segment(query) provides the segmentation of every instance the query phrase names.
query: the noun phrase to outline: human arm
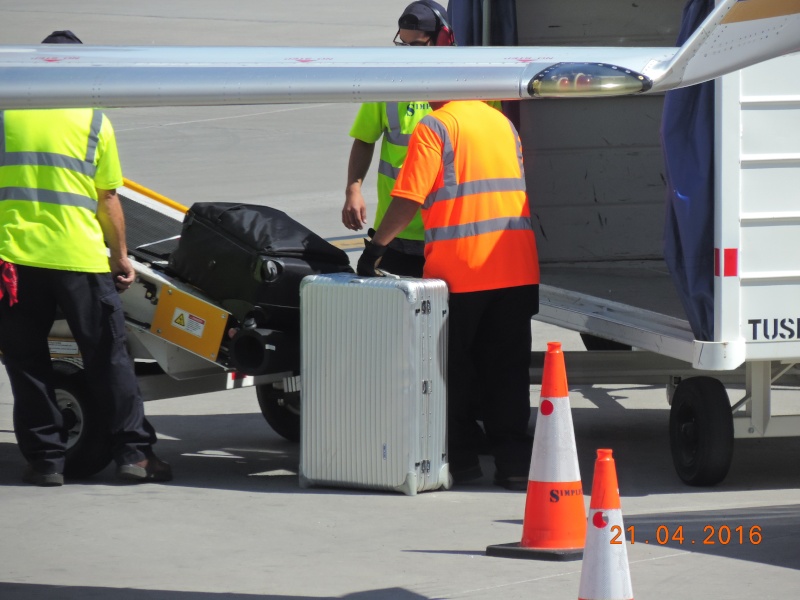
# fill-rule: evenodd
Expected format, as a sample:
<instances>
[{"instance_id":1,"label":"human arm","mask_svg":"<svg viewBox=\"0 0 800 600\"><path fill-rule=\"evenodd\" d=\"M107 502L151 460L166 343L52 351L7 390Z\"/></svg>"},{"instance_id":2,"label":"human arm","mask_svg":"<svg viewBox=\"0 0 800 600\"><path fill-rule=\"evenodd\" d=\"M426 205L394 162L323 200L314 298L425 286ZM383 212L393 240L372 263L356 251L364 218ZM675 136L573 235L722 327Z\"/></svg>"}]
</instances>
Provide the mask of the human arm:
<instances>
[{"instance_id":1,"label":"human arm","mask_svg":"<svg viewBox=\"0 0 800 600\"><path fill-rule=\"evenodd\" d=\"M434 186L441 168L441 144L428 127L420 123L412 134L405 163L398 176L392 195L392 200L377 230L370 241L365 242L366 248L358 263L358 273L364 275L376 275L375 271L388 244L410 223Z\"/></svg>"},{"instance_id":2,"label":"human arm","mask_svg":"<svg viewBox=\"0 0 800 600\"><path fill-rule=\"evenodd\" d=\"M354 138L349 160L345 201L342 211L342 223L349 229L356 231L362 229L367 219L366 205L361 188L370 166L374 151L375 143L370 143Z\"/></svg>"},{"instance_id":3,"label":"human arm","mask_svg":"<svg viewBox=\"0 0 800 600\"><path fill-rule=\"evenodd\" d=\"M414 217L419 209L419 203L409 199L397 196L393 196L392 200L382 220L380 225L372 238L373 243L380 246L386 246L401 232L405 229Z\"/></svg>"},{"instance_id":4,"label":"human arm","mask_svg":"<svg viewBox=\"0 0 800 600\"><path fill-rule=\"evenodd\" d=\"M386 250L386 246L402 231L407 227L419 209L419 203L400 197L393 197L381 223L371 240L365 240L365 249L358 261L357 268L358 275L369 276L378 276L377 269Z\"/></svg>"},{"instance_id":5,"label":"human arm","mask_svg":"<svg viewBox=\"0 0 800 600\"><path fill-rule=\"evenodd\" d=\"M110 251L109 264L118 291L124 291L133 283L135 276L134 269L127 255L127 247L125 233L125 225L124 216L119 198L115 189L110 190L97 188L98 206L96 216Z\"/></svg>"}]
</instances>

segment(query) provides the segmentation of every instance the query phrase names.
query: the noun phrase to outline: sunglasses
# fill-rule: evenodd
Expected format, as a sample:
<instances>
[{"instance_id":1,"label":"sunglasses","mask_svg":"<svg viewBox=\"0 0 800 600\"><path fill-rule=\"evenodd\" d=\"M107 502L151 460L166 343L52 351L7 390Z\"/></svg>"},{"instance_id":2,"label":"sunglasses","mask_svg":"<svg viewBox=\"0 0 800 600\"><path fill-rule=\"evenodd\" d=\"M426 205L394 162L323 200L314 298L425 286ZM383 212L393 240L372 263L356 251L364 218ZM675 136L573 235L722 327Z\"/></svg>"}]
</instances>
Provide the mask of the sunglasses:
<instances>
[{"instance_id":1,"label":"sunglasses","mask_svg":"<svg viewBox=\"0 0 800 600\"><path fill-rule=\"evenodd\" d=\"M424 40L416 40L409 43L403 41L399 37L399 29L394 38L393 42L395 46L429 46L431 42L431 38Z\"/></svg>"}]
</instances>

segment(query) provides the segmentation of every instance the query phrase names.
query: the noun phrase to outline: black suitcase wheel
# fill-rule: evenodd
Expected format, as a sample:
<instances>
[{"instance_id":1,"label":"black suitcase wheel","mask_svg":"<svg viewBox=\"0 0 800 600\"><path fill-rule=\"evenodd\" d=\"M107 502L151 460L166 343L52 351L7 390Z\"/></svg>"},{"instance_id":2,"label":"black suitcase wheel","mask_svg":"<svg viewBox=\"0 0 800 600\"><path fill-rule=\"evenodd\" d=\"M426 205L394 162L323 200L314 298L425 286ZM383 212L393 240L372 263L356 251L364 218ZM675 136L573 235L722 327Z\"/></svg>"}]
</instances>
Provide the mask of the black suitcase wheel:
<instances>
[{"instance_id":1,"label":"black suitcase wheel","mask_svg":"<svg viewBox=\"0 0 800 600\"><path fill-rule=\"evenodd\" d=\"M108 411L90 394L82 370L71 374L56 373L54 383L56 399L64 420L64 425L68 432L65 471L66 476L76 478L89 477L104 469L112 460L112 442Z\"/></svg>"},{"instance_id":2,"label":"black suitcase wheel","mask_svg":"<svg viewBox=\"0 0 800 600\"><path fill-rule=\"evenodd\" d=\"M267 422L275 432L290 442L300 442L300 392L289 392L276 388L271 384L256 385L257 398L262 414Z\"/></svg>"},{"instance_id":3,"label":"black suitcase wheel","mask_svg":"<svg viewBox=\"0 0 800 600\"><path fill-rule=\"evenodd\" d=\"M673 462L678 475L686 484L694 486L712 486L722 481L728 473L732 457L734 433L731 406L726 390L718 379L702 376L685 379L677 387L673 397L670 414L670 443Z\"/></svg>"}]
</instances>

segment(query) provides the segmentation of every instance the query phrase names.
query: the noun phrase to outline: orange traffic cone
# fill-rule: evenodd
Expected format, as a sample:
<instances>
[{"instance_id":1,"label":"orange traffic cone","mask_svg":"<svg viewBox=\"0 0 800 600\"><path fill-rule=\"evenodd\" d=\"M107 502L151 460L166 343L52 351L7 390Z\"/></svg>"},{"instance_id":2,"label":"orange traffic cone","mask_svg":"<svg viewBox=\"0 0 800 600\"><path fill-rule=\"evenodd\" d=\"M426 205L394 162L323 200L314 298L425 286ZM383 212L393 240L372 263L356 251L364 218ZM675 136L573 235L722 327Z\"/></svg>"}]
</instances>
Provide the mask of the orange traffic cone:
<instances>
[{"instance_id":1,"label":"orange traffic cone","mask_svg":"<svg viewBox=\"0 0 800 600\"><path fill-rule=\"evenodd\" d=\"M586 515L570 407L564 359L560 342L549 342L545 357L540 400L533 445L521 543L494 545L487 548L487 555L508 557L559 560L574 560L582 556L586 533Z\"/></svg>"},{"instance_id":2,"label":"orange traffic cone","mask_svg":"<svg viewBox=\"0 0 800 600\"><path fill-rule=\"evenodd\" d=\"M595 466L584 556L581 573L579 592L579 600L633 600L633 595L628 564L624 527L614 460L610 449L598 449Z\"/></svg>"}]
</instances>

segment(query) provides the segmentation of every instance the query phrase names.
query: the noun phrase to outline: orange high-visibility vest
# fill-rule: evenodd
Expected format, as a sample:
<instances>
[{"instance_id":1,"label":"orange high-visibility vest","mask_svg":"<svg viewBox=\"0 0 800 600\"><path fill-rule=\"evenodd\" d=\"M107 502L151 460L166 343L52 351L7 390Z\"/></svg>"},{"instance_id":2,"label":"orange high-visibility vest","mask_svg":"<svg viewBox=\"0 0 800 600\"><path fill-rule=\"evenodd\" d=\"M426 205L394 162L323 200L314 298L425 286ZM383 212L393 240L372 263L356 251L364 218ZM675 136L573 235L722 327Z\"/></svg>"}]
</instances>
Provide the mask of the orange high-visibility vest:
<instances>
[{"instance_id":1,"label":"orange high-visibility vest","mask_svg":"<svg viewBox=\"0 0 800 600\"><path fill-rule=\"evenodd\" d=\"M535 239L531 226L519 137L513 125L503 114L480 101L455 101L423 118L412 135L406 160L391 195L421 203L425 233L425 277L445 279L451 292L460 293L539 284L539 268Z\"/></svg>"}]
</instances>

